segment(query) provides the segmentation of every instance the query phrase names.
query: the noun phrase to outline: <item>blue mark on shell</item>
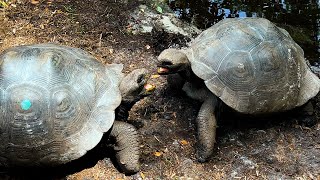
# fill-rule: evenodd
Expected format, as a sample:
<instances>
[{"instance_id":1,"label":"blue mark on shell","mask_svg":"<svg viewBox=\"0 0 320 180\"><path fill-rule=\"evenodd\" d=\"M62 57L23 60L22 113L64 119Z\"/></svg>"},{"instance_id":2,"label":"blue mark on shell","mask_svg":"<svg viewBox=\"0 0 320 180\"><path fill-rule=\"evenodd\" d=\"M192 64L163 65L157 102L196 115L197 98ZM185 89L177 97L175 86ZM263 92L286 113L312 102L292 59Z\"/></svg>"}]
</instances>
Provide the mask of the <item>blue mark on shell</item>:
<instances>
[{"instance_id":1,"label":"blue mark on shell","mask_svg":"<svg viewBox=\"0 0 320 180\"><path fill-rule=\"evenodd\" d=\"M24 110L29 110L31 108L32 104L30 100L26 99L22 101L20 105L21 105L21 109Z\"/></svg>"}]
</instances>

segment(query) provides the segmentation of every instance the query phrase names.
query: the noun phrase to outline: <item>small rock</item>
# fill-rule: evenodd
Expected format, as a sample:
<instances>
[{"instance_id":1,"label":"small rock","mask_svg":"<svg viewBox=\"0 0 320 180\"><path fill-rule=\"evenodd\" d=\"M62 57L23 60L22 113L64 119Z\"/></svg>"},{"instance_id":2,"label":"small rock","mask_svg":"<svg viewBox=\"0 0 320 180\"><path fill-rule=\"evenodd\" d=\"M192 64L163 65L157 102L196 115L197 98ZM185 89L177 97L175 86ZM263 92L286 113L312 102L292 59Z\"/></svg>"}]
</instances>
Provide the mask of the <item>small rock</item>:
<instances>
[{"instance_id":1,"label":"small rock","mask_svg":"<svg viewBox=\"0 0 320 180\"><path fill-rule=\"evenodd\" d=\"M130 27L130 32L134 34L144 33L148 33L152 32L153 29L157 29L159 30L161 29L169 33L180 34L188 37L192 37L194 34L198 34L202 31L196 27L188 23L184 22L179 19L172 13L160 13L144 5L141 5L130 14L131 18L129 18L129 22L128 23ZM162 11L159 6L158 11Z\"/></svg>"},{"instance_id":2,"label":"small rock","mask_svg":"<svg viewBox=\"0 0 320 180\"><path fill-rule=\"evenodd\" d=\"M178 140L174 140L172 143L172 147L171 145L170 149L177 152L181 151L181 146L179 141Z\"/></svg>"},{"instance_id":3,"label":"small rock","mask_svg":"<svg viewBox=\"0 0 320 180\"><path fill-rule=\"evenodd\" d=\"M275 161L273 157L269 156L266 157L266 162L269 164L273 164Z\"/></svg>"},{"instance_id":4,"label":"small rock","mask_svg":"<svg viewBox=\"0 0 320 180\"><path fill-rule=\"evenodd\" d=\"M262 130L257 130L257 133L262 134L266 134L266 131Z\"/></svg>"},{"instance_id":5,"label":"small rock","mask_svg":"<svg viewBox=\"0 0 320 180\"><path fill-rule=\"evenodd\" d=\"M257 165L256 163L255 163L247 157L245 156L243 156L239 158L242 160L242 161L244 165L248 166L249 169L253 169L258 166Z\"/></svg>"},{"instance_id":6,"label":"small rock","mask_svg":"<svg viewBox=\"0 0 320 180\"><path fill-rule=\"evenodd\" d=\"M187 158L183 158L180 166L180 170L185 174L189 174L188 173L192 167L194 163L191 159Z\"/></svg>"},{"instance_id":7,"label":"small rock","mask_svg":"<svg viewBox=\"0 0 320 180\"><path fill-rule=\"evenodd\" d=\"M172 118L172 113L166 112L163 114L164 119L169 120L173 119Z\"/></svg>"}]
</instances>

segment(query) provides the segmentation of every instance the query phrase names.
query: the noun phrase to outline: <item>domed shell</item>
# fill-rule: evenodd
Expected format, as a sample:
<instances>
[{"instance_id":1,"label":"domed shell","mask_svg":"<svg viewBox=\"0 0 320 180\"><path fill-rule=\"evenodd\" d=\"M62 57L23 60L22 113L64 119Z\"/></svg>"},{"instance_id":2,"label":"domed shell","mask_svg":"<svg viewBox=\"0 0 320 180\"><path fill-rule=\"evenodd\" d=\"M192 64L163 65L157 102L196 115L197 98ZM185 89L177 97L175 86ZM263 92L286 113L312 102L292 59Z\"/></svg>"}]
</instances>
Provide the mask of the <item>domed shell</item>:
<instances>
[{"instance_id":1,"label":"domed shell","mask_svg":"<svg viewBox=\"0 0 320 180\"><path fill-rule=\"evenodd\" d=\"M287 31L276 26L268 20L261 18L235 18L223 20L206 30L196 38L187 51L193 72L198 76L204 80L207 87L224 102L229 106L240 112L251 114L267 113L288 110L301 105L305 103L319 92L320 81L310 70L307 66L304 57L304 53L300 46L294 42Z\"/></svg>"},{"instance_id":2,"label":"domed shell","mask_svg":"<svg viewBox=\"0 0 320 180\"><path fill-rule=\"evenodd\" d=\"M1 132L0 137L0 166L27 165L52 165L65 163L83 156L89 150L96 146L101 139L104 132L110 129L114 121L115 116L114 112L121 102L121 95L118 87L122 77L122 65L113 65L105 66L98 62L90 55L80 49L50 44L39 44L41 45L20 46L9 49L0 54L1 69L0 74L0 102L1 106L0 123Z\"/></svg>"}]
</instances>

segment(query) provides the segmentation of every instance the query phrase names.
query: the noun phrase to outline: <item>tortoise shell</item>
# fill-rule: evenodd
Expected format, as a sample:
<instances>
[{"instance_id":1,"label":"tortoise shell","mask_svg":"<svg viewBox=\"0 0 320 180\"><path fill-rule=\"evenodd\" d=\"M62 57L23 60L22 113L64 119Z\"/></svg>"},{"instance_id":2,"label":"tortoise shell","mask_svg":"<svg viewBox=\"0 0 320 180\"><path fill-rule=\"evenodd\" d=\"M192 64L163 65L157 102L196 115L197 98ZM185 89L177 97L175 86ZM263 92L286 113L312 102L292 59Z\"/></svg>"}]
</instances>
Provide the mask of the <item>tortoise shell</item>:
<instances>
[{"instance_id":1,"label":"tortoise shell","mask_svg":"<svg viewBox=\"0 0 320 180\"><path fill-rule=\"evenodd\" d=\"M87 53L80 49L50 44L39 44L41 45L20 46L9 49L0 54L0 100L1 104L0 125L0 166L27 165L53 165L65 163L78 158L97 145L104 133L110 129L114 121L115 115L114 111L119 106L121 99L119 84L123 76L121 72L123 65L114 65L104 66Z\"/></svg>"},{"instance_id":2,"label":"tortoise shell","mask_svg":"<svg viewBox=\"0 0 320 180\"><path fill-rule=\"evenodd\" d=\"M203 79L208 89L229 106L242 113L257 114L288 110L301 105L305 103L319 92L319 80L310 70L307 66L302 48L294 42L287 31L278 27L266 19L260 18L245 18L243 19L235 18L223 20L203 32L195 39L186 51L188 57L190 61L193 72L199 77Z\"/></svg>"}]
</instances>

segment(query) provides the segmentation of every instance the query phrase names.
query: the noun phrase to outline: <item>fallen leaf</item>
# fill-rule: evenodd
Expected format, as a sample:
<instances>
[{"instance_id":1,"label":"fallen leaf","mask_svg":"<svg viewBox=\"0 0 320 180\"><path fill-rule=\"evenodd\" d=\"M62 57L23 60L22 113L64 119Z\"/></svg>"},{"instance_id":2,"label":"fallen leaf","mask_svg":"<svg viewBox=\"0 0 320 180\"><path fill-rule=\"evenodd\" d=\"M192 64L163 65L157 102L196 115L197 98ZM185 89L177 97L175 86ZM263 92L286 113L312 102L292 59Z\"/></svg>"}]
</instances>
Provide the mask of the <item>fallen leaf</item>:
<instances>
[{"instance_id":1,"label":"fallen leaf","mask_svg":"<svg viewBox=\"0 0 320 180\"><path fill-rule=\"evenodd\" d=\"M189 142L185 140L181 140L180 143L181 145L185 145L189 144Z\"/></svg>"},{"instance_id":2,"label":"fallen leaf","mask_svg":"<svg viewBox=\"0 0 320 180\"><path fill-rule=\"evenodd\" d=\"M50 11L47 7L43 10L47 13L51 12Z\"/></svg>"},{"instance_id":3,"label":"fallen leaf","mask_svg":"<svg viewBox=\"0 0 320 180\"><path fill-rule=\"evenodd\" d=\"M114 53L114 50L113 49L109 49L109 53L112 54Z\"/></svg>"},{"instance_id":4,"label":"fallen leaf","mask_svg":"<svg viewBox=\"0 0 320 180\"><path fill-rule=\"evenodd\" d=\"M140 172L140 175L142 179L145 179L145 176L143 172Z\"/></svg>"},{"instance_id":5,"label":"fallen leaf","mask_svg":"<svg viewBox=\"0 0 320 180\"><path fill-rule=\"evenodd\" d=\"M0 7L4 7L4 8L8 7L8 4L6 2L2 1L0 1Z\"/></svg>"},{"instance_id":6,"label":"fallen leaf","mask_svg":"<svg viewBox=\"0 0 320 180\"><path fill-rule=\"evenodd\" d=\"M163 13L163 11L161 7L159 6L158 5L156 9L159 13Z\"/></svg>"},{"instance_id":7,"label":"fallen leaf","mask_svg":"<svg viewBox=\"0 0 320 180\"><path fill-rule=\"evenodd\" d=\"M39 4L39 0L31 0L31 2L30 0L31 4Z\"/></svg>"},{"instance_id":8,"label":"fallen leaf","mask_svg":"<svg viewBox=\"0 0 320 180\"><path fill-rule=\"evenodd\" d=\"M55 12L58 14L62 14L63 12L63 11L59 9Z\"/></svg>"},{"instance_id":9,"label":"fallen leaf","mask_svg":"<svg viewBox=\"0 0 320 180\"><path fill-rule=\"evenodd\" d=\"M158 157L162 155L162 152L154 152L154 155Z\"/></svg>"},{"instance_id":10,"label":"fallen leaf","mask_svg":"<svg viewBox=\"0 0 320 180\"><path fill-rule=\"evenodd\" d=\"M177 116L176 112L174 112L172 113L174 118L177 118Z\"/></svg>"},{"instance_id":11,"label":"fallen leaf","mask_svg":"<svg viewBox=\"0 0 320 180\"><path fill-rule=\"evenodd\" d=\"M154 91L156 87L154 85L150 84L146 84L144 87L147 92L153 92Z\"/></svg>"},{"instance_id":12,"label":"fallen leaf","mask_svg":"<svg viewBox=\"0 0 320 180\"><path fill-rule=\"evenodd\" d=\"M151 75L150 79L151 78L159 78L161 76L156 74L155 75Z\"/></svg>"}]
</instances>

